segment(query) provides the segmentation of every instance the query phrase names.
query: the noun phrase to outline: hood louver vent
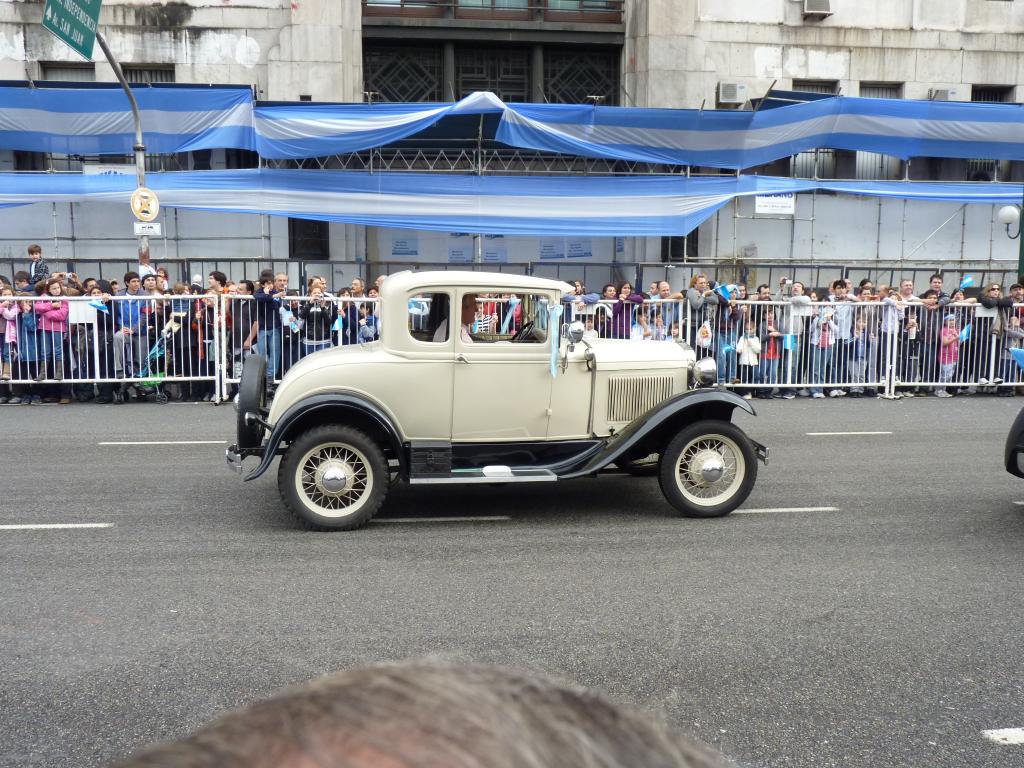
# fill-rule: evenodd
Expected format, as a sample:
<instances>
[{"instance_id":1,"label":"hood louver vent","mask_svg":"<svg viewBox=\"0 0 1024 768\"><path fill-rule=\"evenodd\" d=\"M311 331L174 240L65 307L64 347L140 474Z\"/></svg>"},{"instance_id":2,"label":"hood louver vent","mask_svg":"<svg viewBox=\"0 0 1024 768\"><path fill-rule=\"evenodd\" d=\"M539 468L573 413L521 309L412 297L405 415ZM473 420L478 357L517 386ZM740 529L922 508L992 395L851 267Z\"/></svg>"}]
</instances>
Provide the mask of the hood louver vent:
<instances>
[{"instance_id":1,"label":"hood louver vent","mask_svg":"<svg viewBox=\"0 0 1024 768\"><path fill-rule=\"evenodd\" d=\"M633 375L613 376L609 382L607 421L612 422L628 422L672 396L673 376L669 375Z\"/></svg>"}]
</instances>

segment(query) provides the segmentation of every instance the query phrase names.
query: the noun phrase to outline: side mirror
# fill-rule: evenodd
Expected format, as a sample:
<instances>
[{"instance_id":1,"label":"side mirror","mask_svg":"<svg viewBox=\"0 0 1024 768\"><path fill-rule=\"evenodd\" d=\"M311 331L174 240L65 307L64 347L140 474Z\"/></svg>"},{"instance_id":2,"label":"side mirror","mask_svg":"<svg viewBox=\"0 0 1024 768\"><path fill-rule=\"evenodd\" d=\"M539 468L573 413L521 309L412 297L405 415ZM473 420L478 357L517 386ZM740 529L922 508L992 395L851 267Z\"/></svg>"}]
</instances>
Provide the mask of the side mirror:
<instances>
[{"instance_id":1,"label":"side mirror","mask_svg":"<svg viewBox=\"0 0 1024 768\"><path fill-rule=\"evenodd\" d=\"M572 344L577 344L583 339L585 331L585 325L579 321L573 321L568 328L568 338Z\"/></svg>"}]
</instances>

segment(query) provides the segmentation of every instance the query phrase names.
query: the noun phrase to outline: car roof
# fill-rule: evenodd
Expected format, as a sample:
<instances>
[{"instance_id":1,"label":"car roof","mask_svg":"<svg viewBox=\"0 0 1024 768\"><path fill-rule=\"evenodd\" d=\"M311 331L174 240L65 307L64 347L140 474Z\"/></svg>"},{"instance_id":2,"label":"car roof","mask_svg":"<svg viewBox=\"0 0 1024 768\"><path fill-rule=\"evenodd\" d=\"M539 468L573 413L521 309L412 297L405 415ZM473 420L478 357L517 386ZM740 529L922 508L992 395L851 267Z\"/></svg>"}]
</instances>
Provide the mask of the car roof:
<instances>
[{"instance_id":1,"label":"car roof","mask_svg":"<svg viewBox=\"0 0 1024 768\"><path fill-rule=\"evenodd\" d=\"M510 273L445 270L433 271L405 271L389 275L380 288L383 299L393 292L397 294L420 289L446 287L477 289L488 292L498 289L505 291L534 289L545 290L556 290L561 294L573 292L573 286L558 280L521 275Z\"/></svg>"}]
</instances>

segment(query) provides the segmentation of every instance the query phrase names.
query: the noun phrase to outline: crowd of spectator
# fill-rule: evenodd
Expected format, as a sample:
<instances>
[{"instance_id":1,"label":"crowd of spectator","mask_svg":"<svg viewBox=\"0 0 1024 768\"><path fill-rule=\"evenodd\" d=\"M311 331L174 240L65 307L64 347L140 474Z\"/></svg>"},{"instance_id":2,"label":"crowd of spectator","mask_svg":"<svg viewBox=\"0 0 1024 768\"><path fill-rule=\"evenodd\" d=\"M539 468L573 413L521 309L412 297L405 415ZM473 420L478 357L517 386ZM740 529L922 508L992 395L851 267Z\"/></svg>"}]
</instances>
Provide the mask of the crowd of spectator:
<instances>
[{"instance_id":1,"label":"crowd of spectator","mask_svg":"<svg viewBox=\"0 0 1024 768\"><path fill-rule=\"evenodd\" d=\"M651 283L645 294L630 283L606 284L599 293L591 293L577 280L574 293L565 298L572 308L572 316L585 322L587 336L617 339L683 339L701 356L715 356L721 384L740 386L746 397L854 397L879 394L883 382L891 372L902 396L931 393L938 397L975 394L980 388L1011 397L1021 376L1012 355L1024 338L1024 286L1016 282L1004 292L1000 283L986 283L976 297L965 295L965 285L947 293L942 275L931 275L927 291L915 295L913 280L905 279L897 285L877 285L867 278L856 284L839 277L824 288L810 289L799 281L782 278L774 293L768 284L760 284L752 294L745 284L718 285L702 274L694 274L683 292L664 281Z\"/></svg>"},{"instance_id":2,"label":"crowd of spectator","mask_svg":"<svg viewBox=\"0 0 1024 768\"><path fill-rule=\"evenodd\" d=\"M700 355L716 358L720 384L737 387L747 397L854 397L880 394L886 380L896 380L898 394L970 395L985 390L1012 397L1021 378L1013 356L1024 340L1024 285L988 283L974 296L965 295L964 286L947 293L942 275L932 275L927 291L916 295L912 279L890 286L839 278L819 289L783 277L777 287L717 284L698 272L681 291L664 281L650 283L645 293L627 281L590 293L579 280L565 297L567 319L583 320L586 336L594 338L685 341ZM12 284L0 277L0 404L91 401L105 403L152 397L202 401L214 399L217 367L237 382L245 356L255 351L266 357L270 389L302 357L330 346L374 341L380 334L379 291L383 276L368 286L358 277L332 291L325 278L313 275L301 289L290 287L287 274L263 271L256 280L233 281L220 271L194 276L190 283L172 281L166 269L142 262L121 281L78 277L75 273L51 272L38 245L29 246L30 268L15 274ZM492 331L515 327L495 316L520 309L517 301L500 301L480 294L476 322L493 321ZM80 295L92 301L67 301Z\"/></svg>"},{"instance_id":3,"label":"crowd of spectator","mask_svg":"<svg viewBox=\"0 0 1024 768\"><path fill-rule=\"evenodd\" d=\"M11 283L0 276L0 338L3 342L0 376L0 403L29 405L45 402L68 404L73 400L107 403L154 397L207 402L215 397L215 371L218 360L237 381L245 356L257 351L267 357L270 387L299 359L327 346L372 341L379 337L378 295L381 278L368 288L360 277L330 294L325 277L312 276L302 291L289 288L287 273L262 272L256 280L232 281L220 270L193 276L191 283L172 282L167 270L144 263L123 275L123 281L81 278L74 273L49 271L38 245L29 247L30 270L16 272ZM69 297L86 297L91 300L68 301ZM227 339L222 349L217 336Z\"/></svg>"}]
</instances>

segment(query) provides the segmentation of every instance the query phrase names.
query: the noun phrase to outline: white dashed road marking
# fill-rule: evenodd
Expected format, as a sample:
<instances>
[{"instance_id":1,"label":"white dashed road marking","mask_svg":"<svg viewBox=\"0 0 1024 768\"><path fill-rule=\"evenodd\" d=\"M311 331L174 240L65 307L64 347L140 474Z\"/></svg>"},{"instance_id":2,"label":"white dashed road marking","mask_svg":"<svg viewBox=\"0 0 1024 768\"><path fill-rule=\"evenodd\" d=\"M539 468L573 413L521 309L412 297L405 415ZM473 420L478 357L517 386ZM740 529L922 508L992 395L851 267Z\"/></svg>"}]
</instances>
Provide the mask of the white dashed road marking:
<instances>
[{"instance_id":1,"label":"white dashed road marking","mask_svg":"<svg viewBox=\"0 0 1024 768\"><path fill-rule=\"evenodd\" d=\"M891 435L894 433L890 431L844 431L842 432L810 432L805 434L809 436L862 436L885 435Z\"/></svg>"},{"instance_id":2,"label":"white dashed road marking","mask_svg":"<svg viewBox=\"0 0 1024 768\"><path fill-rule=\"evenodd\" d=\"M217 444L227 444L227 441L221 440L171 440L169 441L110 441L96 443L100 446L132 446L155 445L194 445Z\"/></svg>"},{"instance_id":3,"label":"white dashed road marking","mask_svg":"<svg viewBox=\"0 0 1024 768\"><path fill-rule=\"evenodd\" d=\"M830 506L824 506L822 507L791 507L769 508L758 508L738 509L733 512L734 514L788 513L801 512L828 512L839 511L839 508Z\"/></svg>"},{"instance_id":4,"label":"white dashed road marking","mask_svg":"<svg viewBox=\"0 0 1024 768\"><path fill-rule=\"evenodd\" d=\"M982 732L986 738L996 743L1003 745L1024 745L1024 728L1004 728L1006 729L987 730Z\"/></svg>"},{"instance_id":5,"label":"white dashed road marking","mask_svg":"<svg viewBox=\"0 0 1024 768\"><path fill-rule=\"evenodd\" d=\"M113 528L113 523L54 523L50 524L0 524L0 530L51 530Z\"/></svg>"},{"instance_id":6,"label":"white dashed road marking","mask_svg":"<svg viewBox=\"0 0 1024 768\"><path fill-rule=\"evenodd\" d=\"M509 516L468 516L464 517L434 517L412 518L407 517L403 518L385 518L372 520L375 523L427 523L450 522L478 522L507 521L511 519Z\"/></svg>"}]
</instances>

